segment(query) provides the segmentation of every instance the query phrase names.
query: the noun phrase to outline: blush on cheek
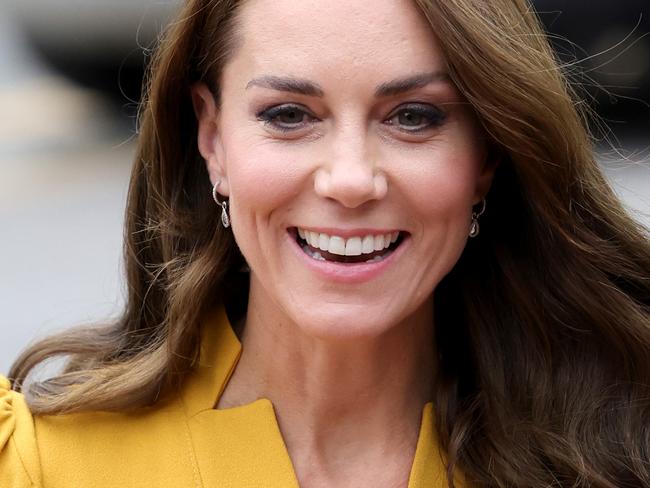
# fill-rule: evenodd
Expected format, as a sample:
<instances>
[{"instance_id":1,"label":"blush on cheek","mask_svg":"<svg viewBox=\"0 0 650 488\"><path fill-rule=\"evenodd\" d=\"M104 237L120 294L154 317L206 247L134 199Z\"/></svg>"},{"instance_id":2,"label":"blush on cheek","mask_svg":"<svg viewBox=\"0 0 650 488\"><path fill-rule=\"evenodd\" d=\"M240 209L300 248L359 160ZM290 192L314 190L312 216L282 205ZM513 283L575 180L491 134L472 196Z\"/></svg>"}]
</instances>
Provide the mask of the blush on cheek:
<instances>
[{"instance_id":1,"label":"blush on cheek","mask_svg":"<svg viewBox=\"0 0 650 488\"><path fill-rule=\"evenodd\" d=\"M231 212L232 228L237 244L252 270L257 273L270 273L269 268L278 268L283 259L278 251L281 247L286 227L295 224L295 219L292 211L305 188L303 179L294 169L301 167L293 162L271 157L263 151L248 150L242 148L235 154L231 152L228 177L231 190Z\"/></svg>"},{"instance_id":2,"label":"blush on cheek","mask_svg":"<svg viewBox=\"0 0 650 488\"><path fill-rule=\"evenodd\" d=\"M475 191L475 181L466 173L450 173L437 173L433 178L421 178L417 186L413 185L410 188L409 196L413 201L416 208L421 208L425 214L446 220L456 218L461 215L465 215L471 207Z\"/></svg>"},{"instance_id":3,"label":"blush on cheek","mask_svg":"<svg viewBox=\"0 0 650 488\"><path fill-rule=\"evenodd\" d=\"M301 167L298 163L287 158L278 157L274 154L268 156L262 151L243 151L235 157L231 157L228 163L228 178L233 192L233 196L247 202L246 205L256 202L254 206L258 209L263 208L271 209L280 202L295 195L298 186L295 182L301 178L297 169Z\"/></svg>"}]
</instances>

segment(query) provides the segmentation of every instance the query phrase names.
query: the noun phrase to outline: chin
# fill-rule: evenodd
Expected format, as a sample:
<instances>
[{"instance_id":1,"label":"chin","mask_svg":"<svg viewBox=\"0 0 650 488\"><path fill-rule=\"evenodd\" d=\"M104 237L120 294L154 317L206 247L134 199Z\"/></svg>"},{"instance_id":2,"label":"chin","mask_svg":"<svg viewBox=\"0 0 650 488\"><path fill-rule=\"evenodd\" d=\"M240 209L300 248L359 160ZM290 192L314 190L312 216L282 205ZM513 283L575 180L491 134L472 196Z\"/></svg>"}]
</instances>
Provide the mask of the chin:
<instances>
[{"instance_id":1,"label":"chin","mask_svg":"<svg viewBox=\"0 0 650 488\"><path fill-rule=\"evenodd\" d=\"M288 316L294 317L294 322L306 335L324 340L339 341L367 339L380 336L390 331L401 323L409 314L387 306L381 306L365 303L329 303L321 301L316 305L292 306Z\"/></svg>"}]
</instances>

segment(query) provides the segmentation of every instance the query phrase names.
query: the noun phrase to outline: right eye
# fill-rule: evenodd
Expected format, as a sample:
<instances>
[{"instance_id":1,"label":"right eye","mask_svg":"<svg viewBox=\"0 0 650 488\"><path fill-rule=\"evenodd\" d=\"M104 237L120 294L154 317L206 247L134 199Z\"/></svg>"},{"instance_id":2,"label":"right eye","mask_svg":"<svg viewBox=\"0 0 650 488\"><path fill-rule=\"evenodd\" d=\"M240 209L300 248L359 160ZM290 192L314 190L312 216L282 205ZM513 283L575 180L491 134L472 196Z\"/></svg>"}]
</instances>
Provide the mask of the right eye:
<instances>
[{"instance_id":1,"label":"right eye","mask_svg":"<svg viewBox=\"0 0 650 488\"><path fill-rule=\"evenodd\" d=\"M284 104L270 107L261 111L256 114L257 119L264 122L264 124L282 132L287 132L303 128L317 119L303 107L295 104Z\"/></svg>"}]
</instances>

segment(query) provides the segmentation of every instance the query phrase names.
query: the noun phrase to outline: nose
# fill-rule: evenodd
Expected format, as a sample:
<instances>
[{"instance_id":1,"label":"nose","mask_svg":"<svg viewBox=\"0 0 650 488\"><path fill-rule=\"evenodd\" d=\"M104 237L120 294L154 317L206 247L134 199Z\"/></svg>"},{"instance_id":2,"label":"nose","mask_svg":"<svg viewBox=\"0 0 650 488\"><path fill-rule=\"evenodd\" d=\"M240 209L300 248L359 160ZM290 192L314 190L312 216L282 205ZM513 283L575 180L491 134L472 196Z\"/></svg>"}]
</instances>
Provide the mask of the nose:
<instances>
[{"instance_id":1,"label":"nose","mask_svg":"<svg viewBox=\"0 0 650 488\"><path fill-rule=\"evenodd\" d=\"M386 175L378 169L377 160L372 153L365 140L356 137L357 140L337 141L332 145L338 149L331 151L327 161L316 171L314 183L316 193L322 197L334 200L348 208L356 208L369 201L382 199L387 194L387 184Z\"/></svg>"}]
</instances>

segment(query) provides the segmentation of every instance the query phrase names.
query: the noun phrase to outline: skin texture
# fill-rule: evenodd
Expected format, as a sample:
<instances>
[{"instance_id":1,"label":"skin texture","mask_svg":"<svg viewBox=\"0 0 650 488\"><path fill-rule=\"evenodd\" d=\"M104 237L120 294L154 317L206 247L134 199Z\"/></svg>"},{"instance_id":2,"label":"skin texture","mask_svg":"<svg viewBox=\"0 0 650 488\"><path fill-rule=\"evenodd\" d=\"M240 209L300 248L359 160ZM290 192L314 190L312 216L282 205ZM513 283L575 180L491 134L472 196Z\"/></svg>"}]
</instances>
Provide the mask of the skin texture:
<instances>
[{"instance_id":1,"label":"skin texture","mask_svg":"<svg viewBox=\"0 0 650 488\"><path fill-rule=\"evenodd\" d=\"M484 140L472 113L445 75L446 63L431 29L411 2L394 0L366 2L334 1L251 0L239 12L240 45L225 67L221 81L221 103L217 103L205 85L196 85L192 92L199 125L199 152L204 156L212 182L220 180L219 193L230 200L232 231L251 269L249 308L242 337L243 355L218 407L225 408L265 397L271 399L301 486L406 486L419 429L422 406L432 398L434 363L432 294L436 286L455 264L468 238L472 209L488 191L494 168L487 160ZM387 266L369 279L339 281L308 266L288 228L351 230L400 230L408 235ZM407 92L377 97L377 88L393 81L436 72L430 83ZM315 84L317 93L301 94L271 88L266 77L290 77ZM260 112L285 103L293 106L271 120L260 120ZM428 110L436 116L409 115L407 105Z\"/></svg>"}]
</instances>

